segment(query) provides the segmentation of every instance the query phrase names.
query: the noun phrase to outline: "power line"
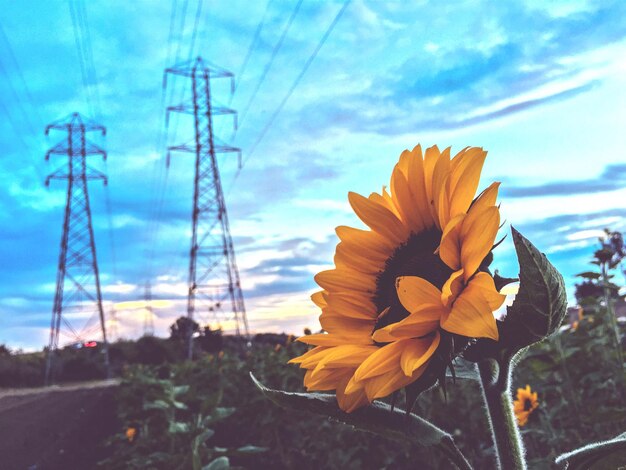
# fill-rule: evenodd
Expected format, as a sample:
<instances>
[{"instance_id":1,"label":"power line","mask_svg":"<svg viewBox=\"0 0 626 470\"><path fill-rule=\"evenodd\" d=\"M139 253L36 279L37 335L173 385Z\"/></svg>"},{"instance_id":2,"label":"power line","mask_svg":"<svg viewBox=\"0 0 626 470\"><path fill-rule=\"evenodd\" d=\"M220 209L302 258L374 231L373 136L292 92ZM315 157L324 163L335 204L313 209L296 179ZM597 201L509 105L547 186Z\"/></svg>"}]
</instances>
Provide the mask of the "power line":
<instances>
[{"instance_id":1,"label":"power line","mask_svg":"<svg viewBox=\"0 0 626 470\"><path fill-rule=\"evenodd\" d=\"M150 218L150 228L149 232L150 240L148 244L151 247L147 253L146 268L148 278L152 269L158 235L160 231L163 206L166 192L169 173L169 165L163 165L158 159L155 163L158 167L158 177L155 192L157 203L153 208ZM178 37L174 62L177 63L179 59L182 39L186 19L186 15L188 4L188 0L183 5L179 22L178 31L176 31L176 23L178 7L178 0L173 0L170 18L170 24L168 36L168 47L166 61L164 65L165 70L172 60L172 56L174 37ZM167 142L168 131L163 118L165 114L165 104L166 94L168 101L172 100L174 93L174 87L167 91L163 82L161 93L161 104L159 110L161 124L159 130L155 152L160 153L164 141ZM200 13L197 11L195 16L199 17ZM175 115L175 120L179 117Z\"/></svg>"},{"instance_id":2,"label":"power line","mask_svg":"<svg viewBox=\"0 0 626 470\"><path fill-rule=\"evenodd\" d=\"M328 38L346 9L350 3L351 0L347 0L341 8L331 23L313 52L306 62L303 68L295 80L285 96L266 124L254 143L251 147L243 163L245 166L245 164L253 154L259 144L262 140L289 99L304 76Z\"/></svg>"},{"instance_id":3,"label":"power line","mask_svg":"<svg viewBox=\"0 0 626 470\"><path fill-rule=\"evenodd\" d=\"M6 80L8 84L12 95L22 115L23 122L25 122L30 132L33 136L37 136L38 132L36 131L30 119L29 115L24 108L22 99L19 96L10 79L9 75L1 61L0 62L0 73L5 76Z\"/></svg>"},{"instance_id":4,"label":"power line","mask_svg":"<svg viewBox=\"0 0 626 470\"><path fill-rule=\"evenodd\" d=\"M77 0L77 13L78 21L82 32L84 53L86 60L86 68L88 77L93 84L93 91L95 98L95 103L96 119L101 119L102 107L98 77L96 71L93 55L93 51L89 24L84 0Z\"/></svg>"},{"instance_id":5,"label":"power line","mask_svg":"<svg viewBox=\"0 0 626 470\"><path fill-rule=\"evenodd\" d=\"M90 113L93 117L94 113L93 102L91 95L91 91L89 87L87 70L86 69L86 64L84 47L81 40L80 27L78 24L77 14L73 0L68 0L75 43L78 55L78 59L81 75L86 102Z\"/></svg>"},{"instance_id":6,"label":"power line","mask_svg":"<svg viewBox=\"0 0 626 470\"><path fill-rule=\"evenodd\" d=\"M15 136L22 145L27 152L26 153L28 156L29 162L34 170L37 174L39 181L43 180L44 176L39 166L35 164L33 155L32 154L30 146L26 143L21 134L21 129L17 125L9 111L4 104L0 100L0 108L6 116L9 123L15 132Z\"/></svg>"},{"instance_id":7,"label":"power line","mask_svg":"<svg viewBox=\"0 0 626 470\"><path fill-rule=\"evenodd\" d=\"M188 55L188 60L191 60L193 56L193 52L195 44L198 29L198 25L201 14L203 0L198 0L195 19L194 23L194 27L192 33L191 42Z\"/></svg>"},{"instance_id":8,"label":"power line","mask_svg":"<svg viewBox=\"0 0 626 470\"><path fill-rule=\"evenodd\" d=\"M273 63L296 16L299 10L303 0L299 0L291 14L283 30L279 39L273 49L269 60L265 67L257 84L239 120L239 125L243 124L244 121L251 106Z\"/></svg>"},{"instance_id":9,"label":"power line","mask_svg":"<svg viewBox=\"0 0 626 470\"><path fill-rule=\"evenodd\" d=\"M250 58L253 51L257 43L264 25L272 0L268 0L266 4L265 10L261 19L256 29L252 40L249 46L246 54L239 71L236 80L235 89L235 93L243 75L245 71ZM234 94L230 97L231 101Z\"/></svg>"},{"instance_id":10,"label":"power line","mask_svg":"<svg viewBox=\"0 0 626 470\"><path fill-rule=\"evenodd\" d=\"M5 31L0 21L0 33L8 51L15 68L16 69L22 85L22 87L34 113L37 117L38 123L39 124L36 128L43 127L44 121L40 113L39 108L36 103L31 93L18 62L14 52L13 48Z\"/></svg>"}]
</instances>

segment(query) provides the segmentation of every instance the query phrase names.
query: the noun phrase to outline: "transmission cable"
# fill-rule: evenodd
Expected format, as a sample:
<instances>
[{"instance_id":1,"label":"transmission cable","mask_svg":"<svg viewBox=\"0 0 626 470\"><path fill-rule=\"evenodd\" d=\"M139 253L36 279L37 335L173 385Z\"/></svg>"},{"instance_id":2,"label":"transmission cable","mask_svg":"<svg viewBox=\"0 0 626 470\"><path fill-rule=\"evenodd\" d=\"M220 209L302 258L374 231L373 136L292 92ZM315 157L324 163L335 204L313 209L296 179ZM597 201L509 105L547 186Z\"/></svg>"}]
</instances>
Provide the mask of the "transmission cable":
<instances>
[{"instance_id":1,"label":"transmission cable","mask_svg":"<svg viewBox=\"0 0 626 470\"><path fill-rule=\"evenodd\" d=\"M259 144L262 140L289 99L297 87L330 35L336 25L349 4L351 0L347 0L341 8L326 31L315 49L306 62L303 68L295 80L285 96L266 124L254 143L250 148L249 152L244 160L243 165L246 163L253 154Z\"/></svg>"},{"instance_id":2,"label":"transmission cable","mask_svg":"<svg viewBox=\"0 0 626 470\"><path fill-rule=\"evenodd\" d=\"M250 44L237 76L234 93L230 97L231 102L237 90L238 86L245 71L248 63L251 57L253 51L258 41L266 19L272 0L268 0L266 4L265 10L261 19L256 29L252 40Z\"/></svg>"},{"instance_id":3,"label":"transmission cable","mask_svg":"<svg viewBox=\"0 0 626 470\"><path fill-rule=\"evenodd\" d=\"M38 122L43 129L45 122L40 114L39 107L36 103L32 95L22 72L10 41L1 22L0 23L0 33L8 51L10 57L17 72L22 85L22 87L33 111L36 115Z\"/></svg>"},{"instance_id":4,"label":"transmission cable","mask_svg":"<svg viewBox=\"0 0 626 470\"><path fill-rule=\"evenodd\" d=\"M272 65L281 47L292 24L299 10L303 0L299 0L284 27L280 37L273 49L269 60L267 63L255 88L243 111L239 120L239 126L242 125L252 104Z\"/></svg>"}]
</instances>

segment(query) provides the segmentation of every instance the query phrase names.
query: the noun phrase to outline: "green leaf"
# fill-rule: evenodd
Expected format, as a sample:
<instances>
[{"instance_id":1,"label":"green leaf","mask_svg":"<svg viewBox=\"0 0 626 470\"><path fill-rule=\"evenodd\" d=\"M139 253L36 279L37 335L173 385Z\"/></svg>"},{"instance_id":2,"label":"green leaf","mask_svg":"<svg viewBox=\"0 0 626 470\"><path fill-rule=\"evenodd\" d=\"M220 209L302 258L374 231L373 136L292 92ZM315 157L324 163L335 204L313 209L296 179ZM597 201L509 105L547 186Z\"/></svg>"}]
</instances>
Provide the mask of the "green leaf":
<instances>
[{"instance_id":1,"label":"green leaf","mask_svg":"<svg viewBox=\"0 0 626 470\"><path fill-rule=\"evenodd\" d=\"M578 277L581 277L587 279L592 279L596 280L600 278L602 274L590 271L586 271L575 275Z\"/></svg>"},{"instance_id":2,"label":"green leaf","mask_svg":"<svg viewBox=\"0 0 626 470\"><path fill-rule=\"evenodd\" d=\"M618 468L626 462L626 432L610 440L591 444L560 456L556 459L555 463L569 470L599 470L611 468Z\"/></svg>"},{"instance_id":3,"label":"green leaf","mask_svg":"<svg viewBox=\"0 0 626 470\"><path fill-rule=\"evenodd\" d=\"M190 386L188 385L180 385L182 386L177 386L173 387L173 392L174 396L176 396L187 393L189 390Z\"/></svg>"},{"instance_id":4,"label":"green leaf","mask_svg":"<svg viewBox=\"0 0 626 470\"><path fill-rule=\"evenodd\" d=\"M232 407L218 407L213 410L209 416L205 417L203 421L203 425L206 426L218 421L222 420L228 417L234 413L236 409Z\"/></svg>"},{"instance_id":5,"label":"green leaf","mask_svg":"<svg viewBox=\"0 0 626 470\"><path fill-rule=\"evenodd\" d=\"M214 435L215 431L211 429L206 429L201 433L194 438L194 442L199 446Z\"/></svg>"},{"instance_id":6,"label":"green leaf","mask_svg":"<svg viewBox=\"0 0 626 470\"><path fill-rule=\"evenodd\" d=\"M172 404L175 408L185 410L187 409L187 405L181 402L175 400L171 402L173 403Z\"/></svg>"},{"instance_id":7,"label":"green leaf","mask_svg":"<svg viewBox=\"0 0 626 470\"><path fill-rule=\"evenodd\" d=\"M224 456L215 459L207 465L202 468L202 470L228 470L230 467L230 463L228 457Z\"/></svg>"},{"instance_id":8,"label":"green leaf","mask_svg":"<svg viewBox=\"0 0 626 470\"><path fill-rule=\"evenodd\" d=\"M146 403L144 404L143 409L145 410L158 409L162 410L166 410L170 408L170 406L166 401L162 400L155 400L157 401Z\"/></svg>"},{"instance_id":9,"label":"green leaf","mask_svg":"<svg viewBox=\"0 0 626 470\"><path fill-rule=\"evenodd\" d=\"M334 395L315 393L295 393L269 389L262 384L250 373L253 382L266 397L279 406L299 411L306 411L322 415L343 423L351 425L355 428L383 436L390 439L416 446L429 447L434 446L445 452L447 456L461 468L470 468L468 463L455 445L450 435L431 423L412 413L408 414L396 409L392 410L390 406L381 402L375 402L371 405L357 410L351 413L346 413L339 408Z\"/></svg>"},{"instance_id":10,"label":"green leaf","mask_svg":"<svg viewBox=\"0 0 626 470\"><path fill-rule=\"evenodd\" d=\"M174 421L169 423L169 427L168 431L171 433L184 433L189 431L189 423L183 422L178 422Z\"/></svg>"},{"instance_id":11,"label":"green leaf","mask_svg":"<svg viewBox=\"0 0 626 470\"><path fill-rule=\"evenodd\" d=\"M269 448L265 447L259 447L251 445L248 445L237 448L234 452L236 454L243 454L245 455L261 453L265 452L269 450Z\"/></svg>"},{"instance_id":12,"label":"green leaf","mask_svg":"<svg viewBox=\"0 0 626 470\"><path fill-rule=\"evenodd\" d=\"M520 288L513 304L507 308L507 315L501 324L499 344L512 354L534 343L541 341L558 330L566 313L567 299L563 277L548 260L545 255L539 252L535 246L518 232L515 228L511 227L515 247L520 267Z\"/></svg>"}]
</instances>

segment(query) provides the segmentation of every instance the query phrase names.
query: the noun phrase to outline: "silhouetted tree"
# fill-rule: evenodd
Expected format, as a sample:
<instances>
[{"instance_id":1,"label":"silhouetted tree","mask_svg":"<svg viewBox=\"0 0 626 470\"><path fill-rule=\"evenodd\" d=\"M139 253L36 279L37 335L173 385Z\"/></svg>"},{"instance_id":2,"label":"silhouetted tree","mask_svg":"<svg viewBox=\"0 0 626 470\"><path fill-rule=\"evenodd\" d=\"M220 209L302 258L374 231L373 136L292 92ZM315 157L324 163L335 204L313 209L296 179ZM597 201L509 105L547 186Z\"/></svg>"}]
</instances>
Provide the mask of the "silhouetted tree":
<instances>
[{"instance_id":1,"label":"silhouetted tree","mask_svg":"<svg viewBox=\"0 0 626 470\"><path fill-rule=\"evenodd\" d=\"M193 320L181 315L170 327L170 339L180 342L185 342L191 332L192 335L200 330L199 324Z\"/></svg>"}]
</instances>

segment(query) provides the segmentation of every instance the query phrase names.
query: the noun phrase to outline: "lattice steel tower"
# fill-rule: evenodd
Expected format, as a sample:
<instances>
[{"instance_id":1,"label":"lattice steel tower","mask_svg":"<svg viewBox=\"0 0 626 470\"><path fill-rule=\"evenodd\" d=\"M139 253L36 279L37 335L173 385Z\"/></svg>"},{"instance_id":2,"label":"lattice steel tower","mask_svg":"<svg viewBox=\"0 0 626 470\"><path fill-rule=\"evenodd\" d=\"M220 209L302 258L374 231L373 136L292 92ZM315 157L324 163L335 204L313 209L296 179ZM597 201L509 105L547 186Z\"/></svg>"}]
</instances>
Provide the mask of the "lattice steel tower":
<instances>
[{"instance_id":1,"label":"lattice steel tower","mask_svg":"<svg viewBox=\"0 0 626 470\"><path fill-rule=\"evenodd\" d=\"M213 117L217 115L232 115L236 128L236 111L217 104L212 95L211 84L213 79L230 78L231 96L234 89L234 75L230 72L207 62L199 57L195 60L166 69L165 80L169 74L182 76L189 79L192 96L191 101L168 107L167 116L172 112L181 113L193 116L194 136L192 141L169 147L169 151L195 153L195 172L192 217L192 235L188 279L189 285L187 315L193 321L195 311L203 308L220 320L234 319L237 336L243 332L248 337L248 327L244 302L219 172L216 153L237 153L241 157L240 149L226 145L214 135ZM188 331L188 358L192 358L192 332ZM223 304L230 300L231 308L228 312Z\"/></svg>"},{"instance_id":2,"label":"lattice steel tower","mask_svg":"<svg viewBox=\"0 0 626 470\"><path fill-rule=\"evenodd\" d=\"M46 364L45 379L46 385L51 381L53 358L58 347L61 322L80 341L80 333L75 331L66 315L80 312L85 314L92 313L88 318L98 315L102 332L104 364L109 377L109 359L105 320L103 311L98 268L87 184L88 180L103 180L107 185L107 179L104 174L88 166L85 157L92 155L101 155L105 160L107 153L86 139L86 132L100 131L105 136L106 128L75 113L46 127L46 136L52 130L67 132L67 137L49 150L46 155L46 161L52 155L65 155L68 159L67 167L61 167L45 179L46 187L53 179L68 180L68 186L55 293L52 315L49 346Z\"/></svg>"},{"instance_id":3,"label":"lattice steel tower","mask_svg":"<svg viewBox=\"0 0 626 470\"><path fill-rule=\"evenodd\" d=\"M145 306L144 310L143 327L143 336L154 336L154 313L152 303L151 285L150 281L145 282L144 294Z\"/></svg>"}]
</instances>

